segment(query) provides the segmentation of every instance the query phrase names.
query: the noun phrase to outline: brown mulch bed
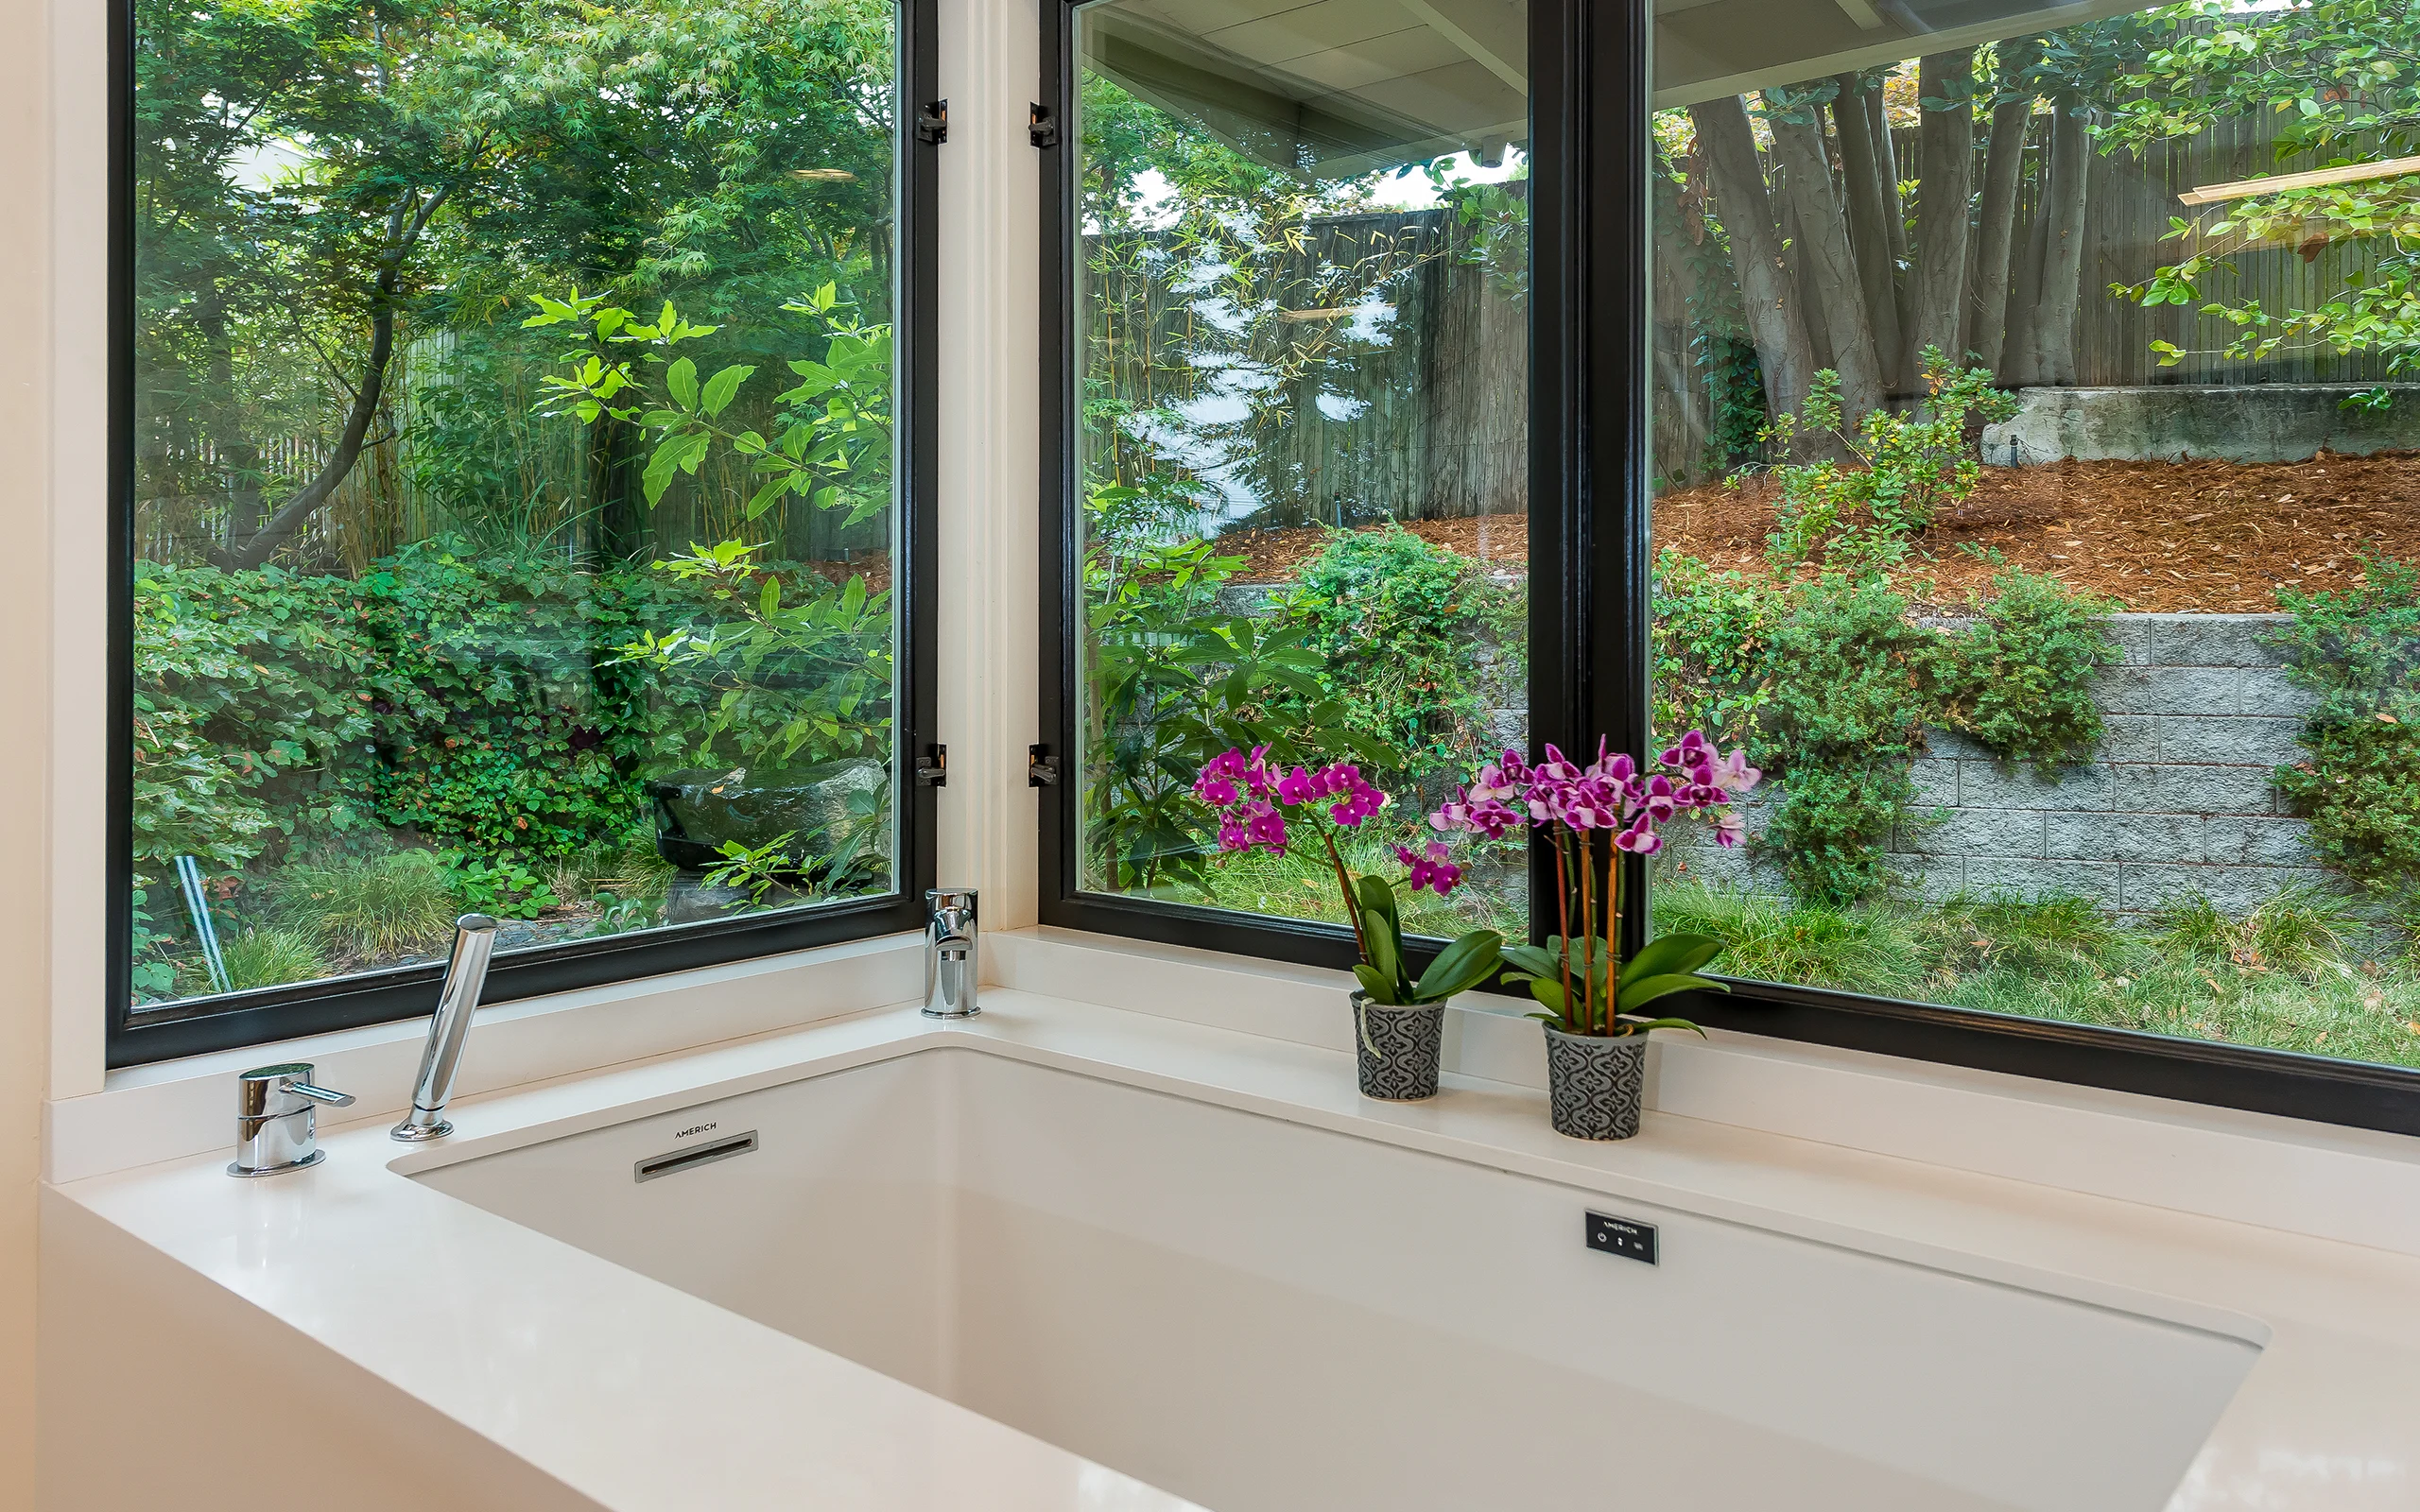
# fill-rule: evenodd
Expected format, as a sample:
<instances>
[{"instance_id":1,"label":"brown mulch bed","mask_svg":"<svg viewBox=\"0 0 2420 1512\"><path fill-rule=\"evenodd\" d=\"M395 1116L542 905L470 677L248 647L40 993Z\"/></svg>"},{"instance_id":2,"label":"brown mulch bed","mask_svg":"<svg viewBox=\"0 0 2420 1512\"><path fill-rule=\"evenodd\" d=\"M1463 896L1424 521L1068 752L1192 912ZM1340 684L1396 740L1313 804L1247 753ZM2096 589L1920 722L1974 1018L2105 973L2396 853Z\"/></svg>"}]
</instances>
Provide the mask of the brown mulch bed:
<instances>
[{"instance_id":1,"label":"brown mulch bed","mask_svg":"<svg viewBox=\"0 0 2420 1512\"><path fill-rule=\"evenodd\" d=\"M2326 455L2300 463L2091 461L2013 469L1987 468L1976 495L1918 538L1919 570L1934 580L1933 603L1958 603L2001 569L1961 546L1999 552L2006 562L2108 594L2132 611L2265 612L2277 610L2276 591L2352 586L2363 552L2420 559L2420 452L2357 456ZM1655 539L1723 568L1759 567L1777 491L1769 480L1751 477L1734 490L1714 484L1667 493L1654 506Z\"/></svg>"},{"instance_id":2,"label":"brown mulch bed","mask_svg":"<svg viewBox=\"0 0 2420 1512\"><path fill-rule=\"evenodd\" d=\"M1403 527L1434 546L1442 546L1483 563L1493 573L1525 574L1528 546L1528 515L1512 513L1443 520L1405 522ZM1247 559L1235 577L1242 582L1287 582L1298 577L1304 566L1322 551L1332 530L1316 527L1235 532L1219 538L1219 552ZM1387 528L1375 525L1361 528L1368 530Z\"/></svg>"},{"instance_id":3,"label":"brown mulch bed","mask_svg":"<svg viewBox=\"0 0 2420 1512\"><path fill-rule=\"evenodd\" d=\"M886 551L866 553L854 561L810 560L804 565L835 586L844 587L853 576L865 577L869 593L882 592L890 587L891 573L890 554Z\"/></svg>"},{"instance_id":4,"label":"brown mulch bed","mask_svg":"<svg viewBox=\"0 0 2420 1512\"><path fill-rule=\"evenodd\" d=\"M1919 537L1913 572L1931 579L1930 603L1954 606L2003 567L1961 546L1999 554L2002 561L2110 595L2131 611L2272 612L2279 587L2351 587L2364 552L2420 560L2420 453L2397 452L2362 457L2324 454L2305 463L2242 464L2215 461L2070 462L2018 469L1987 468L1976 495ZM1666 493L1654 505L1654 543L1680 548L1720 568L1759 569L1778 490L1765 478L1750 477L1735 490L1712 484ZM1526 570L1527 515L1504 514L1455 520L1408 522L1406 529L1505 573ZM1322 548L1328 531L1313 528L1236 533L1219 539L1220 551L1247 558L1240 581L1290 582Z\"/></svg>"}]
</instances>

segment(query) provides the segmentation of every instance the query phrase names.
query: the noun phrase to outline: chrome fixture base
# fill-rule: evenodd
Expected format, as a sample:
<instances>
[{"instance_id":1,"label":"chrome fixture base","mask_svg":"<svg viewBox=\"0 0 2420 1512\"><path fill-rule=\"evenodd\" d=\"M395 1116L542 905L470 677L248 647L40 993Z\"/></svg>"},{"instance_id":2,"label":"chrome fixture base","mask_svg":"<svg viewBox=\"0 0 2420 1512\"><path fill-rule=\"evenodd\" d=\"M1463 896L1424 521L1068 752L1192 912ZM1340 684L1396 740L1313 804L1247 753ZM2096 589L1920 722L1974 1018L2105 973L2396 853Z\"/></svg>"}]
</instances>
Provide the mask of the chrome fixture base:
<instances>
[{"instance_id":1,"label":"chrome fixture base","mask_svg":"<svg viewBox=\"0 0 2420 1512\"><path fill-rule=\"evenodd\" d=\"M309 1155L290 1162L258 1169L250 1169L237 1162L231 1162L226 1169L230 1176L248 1178L271 1176L319 1165L325 1160L325 1150L315 1148Z\"/></svg>"},{"instance_id":2,"label":"chrome fixture base","mask_svg":"<svg viewBox=\"0 0 2420 1512\"><path fill-rule=\"evenodd\" d=\"M454 1132L454 1125L448 1121L433 1114L426 1115L429 1121L421 1123L422 1110L416 1108L412 1115L392 1127L389 1137L396 1141L407 1143L429 1143L448 1137Z\"/></svg>"}]
</instances>

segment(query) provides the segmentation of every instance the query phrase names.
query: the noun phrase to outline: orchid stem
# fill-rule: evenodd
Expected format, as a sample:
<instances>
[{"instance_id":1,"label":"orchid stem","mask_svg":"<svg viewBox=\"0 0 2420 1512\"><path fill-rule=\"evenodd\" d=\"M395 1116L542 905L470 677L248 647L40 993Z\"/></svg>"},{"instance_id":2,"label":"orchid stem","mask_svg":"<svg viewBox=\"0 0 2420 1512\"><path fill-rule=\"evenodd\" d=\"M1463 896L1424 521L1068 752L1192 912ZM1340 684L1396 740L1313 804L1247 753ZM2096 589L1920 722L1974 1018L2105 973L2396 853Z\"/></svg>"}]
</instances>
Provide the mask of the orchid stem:
<instances>
[{"instance_id":1,"label":"orchid stem","mask_svg":"<svg viewBox=\"0 0 2420 1512\"><path fill-rule=\"evenodd\" d=\"M1582 1033L1593 1035L1597 1032L1594 994L1595 960L1598 934L1593 884L1593 833L1583 829L1580 833L1581 866L1580 870L1581 910L1583 934L1587 941L1587 954L1584 958L1582 989Z\"/></svg>"},{"instance_id":2,"label":"orchid stem","mask_svg":"<svg viewBox=\"0 0 2420 1512\"><path fill-rule=\"evenodd\" d=\"M1359 955L1363 962L1372 964L1357 902L1350 878L1334 840L1333 832L1322 827L1320 833L1329 854L1348 917L1354 932Z\"/></svg>"},{"instance_id":3,"label":"orchid stem","mask_svg":"<svg viewBox=\"0 0 2420 1512\"><path fill-rule=\"evenodd\" d=\"M1566 1026L1572 1023L1570 953L1572 939L1569 915L1570 890L1567 875L1567 838L1560 830L1555 836L1557 873L1558 916L1561 942L1560 958L1562 972L1563 1002L1562 1016Z\"/></svg>"}]
</instances>

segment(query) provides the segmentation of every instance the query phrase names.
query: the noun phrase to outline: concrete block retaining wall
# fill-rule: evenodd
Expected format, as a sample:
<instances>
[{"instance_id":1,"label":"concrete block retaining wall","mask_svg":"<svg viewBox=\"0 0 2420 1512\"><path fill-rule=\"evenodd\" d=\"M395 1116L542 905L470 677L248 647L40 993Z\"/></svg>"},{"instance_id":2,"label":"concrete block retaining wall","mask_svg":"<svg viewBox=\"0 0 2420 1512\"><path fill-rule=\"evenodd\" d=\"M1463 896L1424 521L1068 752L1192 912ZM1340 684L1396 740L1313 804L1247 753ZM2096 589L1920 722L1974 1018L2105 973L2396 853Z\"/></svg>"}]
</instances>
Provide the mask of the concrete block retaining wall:
<instances>
[{"instance_id":1,"label":"concrete block retaining wall","mask_svg":"<svg viewBox=\"0 0 2420 1512\"><path fill-rule=\"evenodd\" d=\"M2198 892L2233 913L2253 907L2290 882L2324 882L2301 821L2288 816L2272 782L2272 768L2302 759L2297 740L2311 696L2290 683L2263 637L2284 615L2125 614L2113 623L2125 655L2095 690L2108 730L2092 760L2046 782L2028 768L2005 768L1981 747L1956 734L1932 730L1914 772L1919 809L1939 822L1910 826L1893 842L1893 863L1920 895L1937 900L1954 893L2086 896L2117 914L2152 912ZM1719 885L1779 891L1778 874L1744 851L1721 852L1695 833L1677 833L1668 864ZM1761 829L1768 799L1750 806L1751 829Z\"/></svg>"}]
</instances>

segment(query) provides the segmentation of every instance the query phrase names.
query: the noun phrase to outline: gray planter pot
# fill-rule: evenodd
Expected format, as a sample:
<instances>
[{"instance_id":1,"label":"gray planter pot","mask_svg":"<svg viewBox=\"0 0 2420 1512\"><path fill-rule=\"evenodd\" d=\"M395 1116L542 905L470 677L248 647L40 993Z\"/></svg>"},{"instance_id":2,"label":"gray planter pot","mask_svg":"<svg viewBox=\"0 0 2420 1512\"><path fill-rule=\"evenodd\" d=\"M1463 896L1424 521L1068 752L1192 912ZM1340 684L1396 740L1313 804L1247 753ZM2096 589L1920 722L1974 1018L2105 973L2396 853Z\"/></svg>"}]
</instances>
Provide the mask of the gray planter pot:
<instances>
[{"instance_id":1,"label":"gray planter pot","mask_svg":"<svg viewBox=\"0 0 2420 1512\"><path fill-rule=\"evenodd\" d=\"M1366 993L1355 991L1352 996L1359 1094L1375 1100L1409 1101L1429 1098L1438 1091L1444 1004L1390 1006L1372 1003Z\"/></svg>"},{"instance_id":2,"label":"gray planter pot","mask_svg":"<svg viewBox=\"0 0 2420 1512\"><path fill-rule=\"evenodd\" d=\"M1647 1038L1643 1033L1617 1038L1570 1035L1546 1023L1551 1124L1556 1132L1572 1138L1601 1141L1632 1138L1640 1130Z\"/></svg>"}]
</instances>

